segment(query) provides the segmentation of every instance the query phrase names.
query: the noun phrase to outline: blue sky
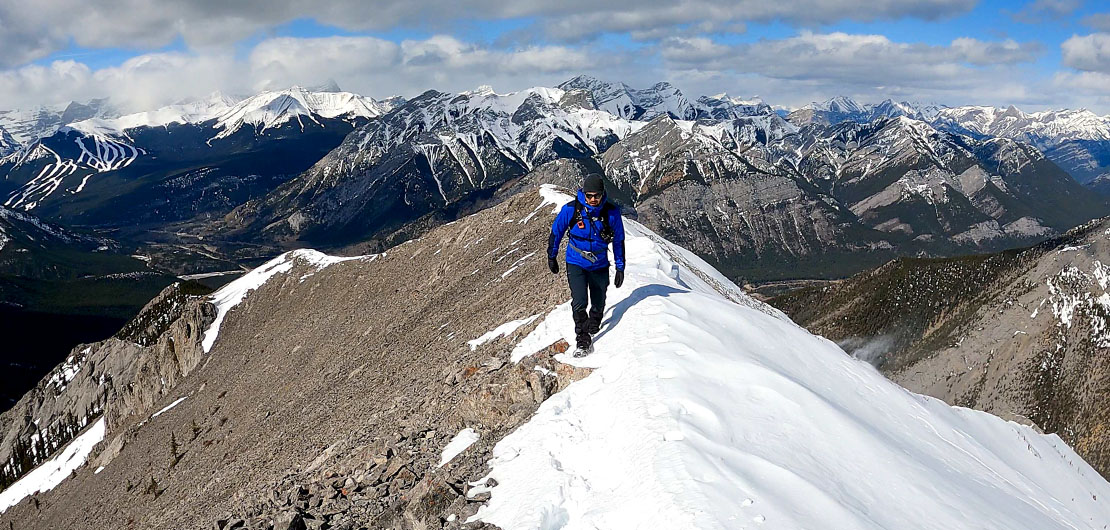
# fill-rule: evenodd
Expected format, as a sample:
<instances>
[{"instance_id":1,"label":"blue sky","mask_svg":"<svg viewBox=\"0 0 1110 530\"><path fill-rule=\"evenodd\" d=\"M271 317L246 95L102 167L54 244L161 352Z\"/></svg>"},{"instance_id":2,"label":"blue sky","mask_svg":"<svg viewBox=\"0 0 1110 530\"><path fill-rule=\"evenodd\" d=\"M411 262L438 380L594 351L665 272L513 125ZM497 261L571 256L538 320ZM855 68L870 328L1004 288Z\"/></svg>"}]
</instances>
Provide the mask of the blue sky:
<instances>
[{"instance_id":1,"label":"blue sky","mask_svg":"<svg viewBox=\"0 0 1110 530\"><path fill-rule=\"evenodd\" d=\"M378 98L396 94L411 96L431 88L458 92L488 83L501 92L557 83L581 72L639 87L665 79L692 95L725 92L739 96L761 95L768 103L792 107L842 94L870 102L891 98L948 104L1016 105L1030 110L1084 106L1103 114L1110 113L1110 100L1104 93L1110 77L1110 2L1083 0L978 1L972 0L886 0L867 2L844 0L780 0L770 4L753 0L683 0L677 3L569 1L561 3L521 0L511 5L425 0L373 6L339 1L315 9L290 0L235 3L215 9L200 0L123 11L105 2L50 0L34 11L25 6L0 8L0 45L10 51L0 58L0 109L109 96L137 106L163 104L217 90L239 94L297 84L314 85L333 78L344 88ZM79 10L84 16L67 24L57 24L58 15Z\"/></svg>"}]
</instances>

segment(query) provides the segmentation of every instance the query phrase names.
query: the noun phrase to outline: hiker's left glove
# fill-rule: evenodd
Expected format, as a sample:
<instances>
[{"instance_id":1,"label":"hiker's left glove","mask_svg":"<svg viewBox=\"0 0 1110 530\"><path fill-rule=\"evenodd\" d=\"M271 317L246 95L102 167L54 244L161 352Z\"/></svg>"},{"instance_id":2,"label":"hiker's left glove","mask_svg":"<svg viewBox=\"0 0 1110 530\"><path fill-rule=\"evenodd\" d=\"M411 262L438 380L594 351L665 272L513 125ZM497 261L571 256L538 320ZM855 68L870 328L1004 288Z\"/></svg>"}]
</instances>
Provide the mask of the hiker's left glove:
<instances>
[{"instance_id":1,"label":"hiker's left glove","mask_svg":"<svg viewBox=\"0 0 1110 530\"><path fill-rule=\"evenodd\" d=\"M548 258L548 266L549 270L553 273L558 273L559 271L558 263L556 258Z\"/></svg>"},{"instance_id":2,"label":"hiker's left glove","mask_svg":"<svg viewBox=\"0 0 1110 530\"><path fill-rule=\"evenodd\" d=\"M619 288L622 286L624 278L624 270L617 270L615 274L614 281L614 287Z\"/></svg>"}]
</instances>

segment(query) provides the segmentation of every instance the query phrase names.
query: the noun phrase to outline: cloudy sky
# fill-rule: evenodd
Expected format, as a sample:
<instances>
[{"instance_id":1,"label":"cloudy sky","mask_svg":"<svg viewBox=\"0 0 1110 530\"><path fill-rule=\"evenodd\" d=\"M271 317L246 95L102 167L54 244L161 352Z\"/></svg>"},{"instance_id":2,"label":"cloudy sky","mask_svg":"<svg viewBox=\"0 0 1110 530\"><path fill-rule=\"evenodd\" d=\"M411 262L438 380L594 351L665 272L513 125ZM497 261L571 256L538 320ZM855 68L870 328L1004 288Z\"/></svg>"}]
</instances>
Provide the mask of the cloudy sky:
<instances>
[{"instance_id":1,"label":"cloudy sky","mask_svg":"<svg viewBox=\"0 0 1110 530\"><path fill-rule=\"evenodd\" d=\"M345 0L309 3L299 0L175 0L169 3L138 0L0 0L0 108L21 108L108 96L127 110L141 110L218 90L239 94L335 80L344 89L379 98L397 94L411 97L430 88L461 92L487 83L500 92L556 83L581 73L642 87L661 80L670 81L692 96L725 92L735 96L759 95L770 104L794 107L840 94L874 102L887 98L946 104L1016 105L1027 110L1081 106L1110 115L1110 2L1103 0L515 0L507 3L488 0Z\"/></svg>"}]
</instances>

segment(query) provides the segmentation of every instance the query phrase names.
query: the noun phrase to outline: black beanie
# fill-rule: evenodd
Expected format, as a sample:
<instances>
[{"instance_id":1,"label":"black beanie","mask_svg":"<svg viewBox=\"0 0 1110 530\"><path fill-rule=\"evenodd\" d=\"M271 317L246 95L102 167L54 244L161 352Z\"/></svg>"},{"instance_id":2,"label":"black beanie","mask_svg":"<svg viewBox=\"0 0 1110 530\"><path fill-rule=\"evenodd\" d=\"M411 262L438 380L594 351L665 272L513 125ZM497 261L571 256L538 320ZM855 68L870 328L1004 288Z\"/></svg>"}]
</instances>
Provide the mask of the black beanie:
<instances>
[{"instance_id":1,"label":"black beanie","mask_svg":"<svg viewBox=\"0 0 1110 530\"><path fill-rule=\"evenodd\" d=\"M595 175L589 175L585 177L582 188L583 192L592 193L603 193L605 192L603 179L599 175L593 174Z\"/></svg>"}]
</instances>

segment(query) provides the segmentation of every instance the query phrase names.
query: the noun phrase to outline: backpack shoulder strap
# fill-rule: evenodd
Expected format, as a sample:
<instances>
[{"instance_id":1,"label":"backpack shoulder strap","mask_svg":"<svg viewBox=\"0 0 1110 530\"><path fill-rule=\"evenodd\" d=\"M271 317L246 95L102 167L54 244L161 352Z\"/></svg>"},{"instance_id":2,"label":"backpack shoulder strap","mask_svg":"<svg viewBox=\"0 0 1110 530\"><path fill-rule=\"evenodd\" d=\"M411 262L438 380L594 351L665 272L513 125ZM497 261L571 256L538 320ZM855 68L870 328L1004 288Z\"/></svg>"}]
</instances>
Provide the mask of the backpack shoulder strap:
<instances>
[{"instance_id":1,"label":"backpack shoulder strap","mask_svg":"<svg viewBox=\"0 0 1110 530\"><path fill-rule=\"evenodd\" d=\"M609 212L613 209L617 207L607 200L602 204L600 212L600 216L603 224L603 228L608 231L611 231L611 228L609 220Z\"/></svg>"},{"instance_id":2,"label":"backpack shoulder strap","mask_svg":"<svg viewBox=\"0 0 1110 530\"><path fill-rule=\"evenodd\" d=\"M584 206L578 199L574 199L574 213L571 224L572 226L583 220L582 219L582 211Z\"/></svg>"}]
</instances>

